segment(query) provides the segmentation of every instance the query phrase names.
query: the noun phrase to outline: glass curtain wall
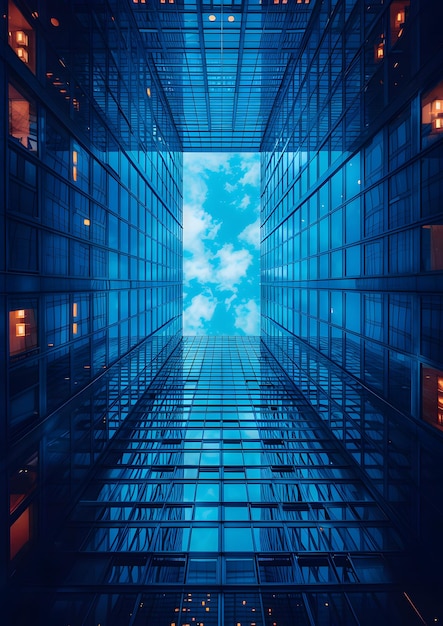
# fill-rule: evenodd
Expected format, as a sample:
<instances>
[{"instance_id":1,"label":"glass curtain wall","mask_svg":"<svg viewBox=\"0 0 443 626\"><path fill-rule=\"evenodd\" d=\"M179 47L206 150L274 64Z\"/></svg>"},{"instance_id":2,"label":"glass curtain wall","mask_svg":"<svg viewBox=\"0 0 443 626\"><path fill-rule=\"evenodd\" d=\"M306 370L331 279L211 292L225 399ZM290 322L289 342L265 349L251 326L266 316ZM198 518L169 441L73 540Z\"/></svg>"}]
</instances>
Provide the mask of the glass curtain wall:
<instances>
[{"instance_id":1,"label":"glass curtain wall","mask_svg":"<svg viewBox=\"0 0 443 626\"><path fill-rule=\"evenodd\" d=\"M46 624L123 625L155 624L162 626L250 624L272 626L393 623L424 624L419 615L436 617L436 599L429 591L434 577L431 560L410 544L404 523L393 523L389 506L361 476L351 455L336 439L259 338L194 338L184 338L129 414L71 512L61 532L48 536L26 569L16 572L13 588L22 600L15 616L20 624L32 617ZM396 473L401 471L407 484L400 449L396 444L384 481L400 489ZM397 441L409 433L397 430Z\"/></svg>"},{"instance_id":2,"label":"glass curtain wall","mask_svg":"<svg viewBox=\"0 0 443 626\"><path fill-rule=\"evenodd\" d=\"M442 193L441 175L442 141L440 109L442 93L441 39L433 24L442 18L442 7L436 2L396 0L389 3L325 2L316 4L304 45L292 72L285 81L262 144L262 331L269 337L296 337L325 355L404 414L441 430L442 335L440 238L443 215L440 200Z\"/></svg>"},{"instance_id":3,"label":"glass curtain wall","mask_svg":"<svg viewBox=\"0 0 443 626\"><path fill-rule=\"evenodd\" d=\"M14 571L15 564L44 530L46 511L41 508L37 489L54 469L59 473L61 493L54 497L53 504L65 503L96 460L140 394L140 378L148 385L158 368L157 359L167 357L181 331L182 297L182 158L179 140L146 58L138 30L119 3L18 2L6 0L1 2L0 73L4 86L0 107L5 124L1 139L1 189L5 191L0 210L3 236L1 313L2 379L6 393L2 397L2 459L9 459L7 468L2 468L2 540L6 577ZM44 452L42 443L32 433L53 429L53 444Z\"/></svg>"}]
</instances>

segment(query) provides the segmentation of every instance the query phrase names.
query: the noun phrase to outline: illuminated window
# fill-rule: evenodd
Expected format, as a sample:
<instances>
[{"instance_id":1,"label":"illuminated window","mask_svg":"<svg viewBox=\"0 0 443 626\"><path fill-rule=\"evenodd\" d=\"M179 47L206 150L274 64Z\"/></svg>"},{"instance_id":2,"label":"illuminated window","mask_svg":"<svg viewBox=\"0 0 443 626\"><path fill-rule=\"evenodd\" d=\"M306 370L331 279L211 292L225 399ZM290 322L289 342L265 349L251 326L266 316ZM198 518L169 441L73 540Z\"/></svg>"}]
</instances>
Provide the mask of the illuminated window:
<instances>
[{"instance_id":1,"label":"illuminated window","mask_svg":"<svg viewBox=\"0 0 443 626\"><path fill-rule=\"evenodd\" d=\"M24 504L24 509L20 514L19 510L22 505L30 494L35 490L37 477L38 456L36 452L20 467L13 474L10 479L10 513L13 518L18 514L15 520L10 527L10 558L13 559L32 538L33 510L33 505L28 505Z\"/></svg>"},{"instance_id":2,"label":"illuminated window","mask_svg":"<svg viewBox=\"0 0 443 626\"><path fill-rule=\"evenodd\" d=\"M14 138L23 146L29 150L33 151L37 151L37 125L36 108L33 102L11 85L10 84L8 89L9 105L9 135Z\"/></svg>"},{"instance_id":3,"label":"illuminated window","mask_svg":"<svg viewBox=\"0 0 443 626\"><path fill-rule=\"evenodd\" d=\"M443 372L432 368L428 368L422 367L422 416L424 420L443 431Z\"/></svg>"},{"instance_id":4,"label":"illuminated window","mask_svg":"<svg viewBox=\"0 0 443 626\"><path fill-rule=\"evenodd\" d=\"M34 309L16 309L9 312L9 352L10 356L22 353L37 347L38 343L37 334L37 327Z\"/></svg>"},{"instance_id":5,"label":"illuminated window","mask_svg":"<svg viewBox=\"0 0 443 626\"><path fill-rule=\"evenodd\" d=\"M78 175L78 152L74 150L72 153L72 177L75 182L77 181Z\"/></svg>"},{"instance_id":6,"label":"illuminated window","mask_svg":"<svg viewBox=\"0 0 443 626\"><path fill-rule=\"evenodd\" d=\"M401 0L392 2L390 9L390 24L391 46L394 46L403 35L404 25L407 19L410 4L409 0Z\"/></svg>"},{"instance_id":7,"label":"illuminated window","mask_svg":"<svg viewBox=\"0 0 443 626\"><path fill-rule=\"evenodd\" d=\"M375 62L379 62L382 61L385 55L385 43L384 36L381 36L379 40L375 45L374 52L374 58Z\"/></svg>"},{"instance_id":8,"label":"illuminated window","mask_svg":"<svg viewBox=\"0 0 443 626\"><path fill-rule=\"evenodd\" d=\"M18 553L31 539L31 507L28 507L17 519L10 527L10 558L13 559Z\"/></svg>"},{"instance_id":9,"label":"illuminated window","mask_svg":"<svg viewBox=\"0 0 443 626\"><path fill-rule=\"evenodd\" d=\"M429 92L422 98L422 138L432 140L438 138L443 131L443 81L441 81Z\"/></svg>"},{"instance_id":10,"label":"illuminated window","mask_svg":"<svg viewBox=\"0 0 443 626\"><path fill-rule=\"evenodd\" d=\"M11 47L17 56L35 73L35 34L32 27L13 2L9 0L8 7L8 42Z\"/></svg>"}]
</instances>

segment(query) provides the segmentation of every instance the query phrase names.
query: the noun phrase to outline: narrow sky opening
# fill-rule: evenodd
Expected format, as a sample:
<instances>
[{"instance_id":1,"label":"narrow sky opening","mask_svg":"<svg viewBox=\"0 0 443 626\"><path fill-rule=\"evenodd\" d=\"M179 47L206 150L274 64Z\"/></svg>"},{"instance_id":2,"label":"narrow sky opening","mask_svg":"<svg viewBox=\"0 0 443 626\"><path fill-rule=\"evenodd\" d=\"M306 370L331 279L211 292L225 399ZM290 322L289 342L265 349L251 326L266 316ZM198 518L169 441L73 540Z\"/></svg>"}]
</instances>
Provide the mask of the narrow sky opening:
<instances>
[{"instance_id":1,"label":"narrow sky opening","mask_svg":"<svg viewBox=\"0 0 443 626\"><path fill-rule=\"evenodd\" d=\"M185 335L259 335L259 258L260 236L259 232L260 186L260 155L256 153L184 153L184 235L184 312L183 330Z\"/></svg>"}]
</instances>

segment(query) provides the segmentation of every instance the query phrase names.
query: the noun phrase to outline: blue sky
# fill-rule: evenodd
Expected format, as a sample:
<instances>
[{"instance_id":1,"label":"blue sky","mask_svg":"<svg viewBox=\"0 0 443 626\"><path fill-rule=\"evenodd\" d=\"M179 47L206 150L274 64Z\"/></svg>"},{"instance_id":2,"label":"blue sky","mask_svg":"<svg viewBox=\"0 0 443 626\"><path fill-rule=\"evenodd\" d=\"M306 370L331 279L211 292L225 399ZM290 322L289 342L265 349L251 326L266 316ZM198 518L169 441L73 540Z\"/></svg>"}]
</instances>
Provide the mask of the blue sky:
<instances>
[{"instance_id":1,"label":"blue sky","mask_svg":"<svg viewBox=\"0 0 443 626\"><path fill-rule=\"evenodd\" d=\"M184 153L184 318L183 329L185 335L259 335L259 217L260 195L260 155L251 153Z\"/></svg>"}]
</instances>

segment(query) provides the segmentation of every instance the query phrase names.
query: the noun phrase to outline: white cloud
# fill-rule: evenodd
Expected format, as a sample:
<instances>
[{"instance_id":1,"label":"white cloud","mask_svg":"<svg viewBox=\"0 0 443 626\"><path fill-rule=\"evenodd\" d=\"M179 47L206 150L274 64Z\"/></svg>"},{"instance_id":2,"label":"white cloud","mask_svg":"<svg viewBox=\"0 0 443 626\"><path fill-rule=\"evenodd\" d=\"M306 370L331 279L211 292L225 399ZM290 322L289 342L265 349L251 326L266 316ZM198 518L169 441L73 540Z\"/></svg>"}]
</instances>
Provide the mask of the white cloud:
<instances>
[{"instance_id":1,"label":"white cloud","mask_svg":"<svg viewBox=\"0 0 443 626\"><path fill-rule=\"evenodd\" d=\"M259 248L259 219L245 227L238 236L235 217L227 218L220 208L217 217L211 215L210 196L216 208L220 204L208 189L210 176L215 174L221 184L221 193L232 194L227 203L235 199L237 212L244 210L256 217L259 212L259 206L256 212L257 192L249 188L242 188L242 185L255 185L258 190L260 168L258 154L243 154L239 166L237 158L231 162L233 155L228 153L218 154L187 153L184 159L185 201L183 210L184 276L187 295L184 306L183 319L184 334L192 335L208 333L218 305L222 307L227 319L231 319L238 331L247 334L259 334L259 316L257 304L247 296L240 300L240 287L245 281L252 282L248 273L253 262L253 248ZM228 224L231 243L219 238ZM236 246L234 237L243 242ZM242 180L238 181L239 169Z\"/></svg>"},{"instance_id":2,"label":"white cloud","mask_svg":"<svg viewBox=\"0 0 443 626\"><path fill-rule=\"evenodd\" d=\"M203 177L199 176L193 176L188 178L186 182L186 202L198 205L202 205L206 201L208 190L206 183Z\"/></svg>"},{"instance_id":3,"label":"white cloud","mask_svg":"<svg viewBox=\"0 0 443 626\"><path fill-rule=\"evenodd\" d=\"M223 171L230 172L230 159L232 155L229 153L186 153L184 157L184 175L185 177L188 173L206 175L206 171L216 172Z\"/></svg>"},{"instance_id":4,"label":"white cloud","mask_svg":"<svg viewBox=\"0 0 443 626\"><path fill-rule=\"evenodd\" d=\"M186 335L200 335L205 334L205 322L210 322L214 314L217 305L217 301L209 291L209 295L199 294L193 297L190 304L183 312L183 333Z\"/></svg>"},{"instance_id":5,"label":"white cloud","mask_svg":"<svg viewBox=\"0 0 443 626\"><path fill-rule=\"evenodd\" d=\"M219 289L236 291L236 285L246 276L247 271L253 260L251 253L247 249L235 250L232 244L224 244L222 248L216 253L215 257L219 259L219 266L216 273L216 280L219 284Z\"/></svg>"},{"instance_id":6,"label":"white cloud","mask_svg":"<svg viewBox=\"0 0 443 626\"><path fill-rule=\"evenodd\" d=\"M260 160L259 155L253 154L242 156L240 165L242 172L245 172L239 183L243 185L249 184L259 188L260 182Z\"/></svg>"},{"instance_id":7,"label":"white cloud","mask_svg":"<svg viewBox=\"0 0 443 626\"><path fill-rule=\"evenodd\" d=\"M260 327L260 310L255 300L251 299L250 300L235 307L235 327L241 330L247 335L259 335Z\"/></svg>"},{"instance_id":8,"label":"white cloud","mask_svg":"<svg viewBox=\"0 0 443 626\"><path fill-rule=\"evenodd\" d=\"M203 251L204 245L204 240L214 240L221 226L221 222L215 221L212 216L201 207L195 204L186 204L183 208L183 244L184 250L195 254Z\"/></svg>"},{"instance_id":9,"label":"white cloud","mask_svg":"<svg viewBox=\"0 0 443 626\"><path fill-rule=\"evenodd\" d=\"M250 196L246 194L241 201L238 208L245 209L249 206L251 201Z\"/></svg>"},{"instance_id":10,"label":"white cloud","mask_svg":"<svg viewBox=\"0 0 443 626\"><path fill-rule=\"evenodd\" d=\"M200 283L205 284L213 281L214 273L214 268L211 261L212 255L210 252L205 250L200 253L195 254L190 258L185 258L183 264L184 280L187 285L192 279L197 279Z\"/></svg>"},{"instance_id":11,"label":"white cloud","mask_svg":"<svg viewBox=\"0 0 443 626\"><path fill-rule=\"evenodd\" d=\"M235 293L233 293L230 297L225 299L224 302L224 303L228 312L230 308L233 301L237 298L237 294Z\"/></svg>"},{"instance_id":12,"label":"white cloud","mask_svg":"<svg viewBox=\"0 0 443 626\"><path fill-rule=\"evenodd\" d=\"M257 218L257 220L245 227L245 229L240 233L238 237L240 241L244 241L253 246L258 250L260 249L260 218Z\"/></svg>"},{"instance_id":13,"label":"white cloud","mask_svg":"<svg viewBox=\"0 0 443 626\"><path fill-rule=\"evenodd\" d=\"M231 193L237 189L237 185L234 185L226 181L224 189L229 193Z\"/></svg>"}]
</instances>

